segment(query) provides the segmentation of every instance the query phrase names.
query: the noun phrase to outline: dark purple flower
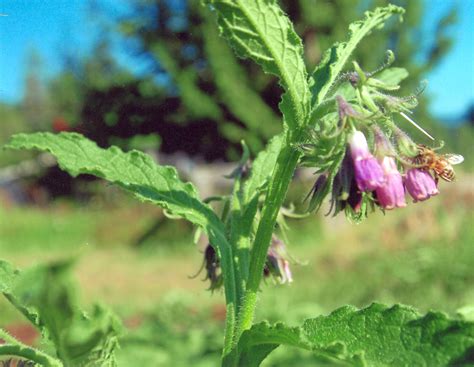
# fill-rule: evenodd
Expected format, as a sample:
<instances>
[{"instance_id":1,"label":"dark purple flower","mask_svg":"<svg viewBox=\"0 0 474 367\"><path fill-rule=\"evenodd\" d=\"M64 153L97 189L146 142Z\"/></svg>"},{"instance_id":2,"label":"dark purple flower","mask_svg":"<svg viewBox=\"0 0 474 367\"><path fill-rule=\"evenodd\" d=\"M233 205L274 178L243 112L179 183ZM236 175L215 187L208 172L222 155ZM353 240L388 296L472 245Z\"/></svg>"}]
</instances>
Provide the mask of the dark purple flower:
<instances>
[{"instance_id":1,"label":"dark purple flower","mask_svg":"<svg viewBox=\"0 0 474 367\"><path fill-rule=\"evenodd\" d=\"M354 211L357 214L360 210L362 205L363 199L362 193L357 189L356 184L353 180L350 187L350 192L348 198L347 197L347 202L351 207Z\"/></svg>"},{"instance_id":2,"label":"dark purple flower","mask_svg":"<svg viewBox=\"0 0 474 367\"><path fill-rule=\"evenodd\" d=\"M439 191L436 182L427 170L417 168L413 168L408 170L405 180L405 186L407 190L414 200L414 202L427 200L432 196L438 195Z\"/></svg>"},{"instance_id":3,"label":"dark purple flower","mask_svg":"<svg viewBox=\"0 0 474 367\"><path fill-rule=\"evenodd\" d=\"M357 185L354 175L354 166L350 154L347 150L345 156L339 170L334 179L333 183L330 208L327 214L328 216L332 211L334 216L340 211L346 209L348 203L356 214L360 210L362 203L363 196Z\"/></svg>"},{"instance_id":4,"label":"dark purple flower","mask_svg":"<svg viewBox=\"0 0 474 367\"><path fill-rule=\"evenodd\" d=\"M388 210L395 208L406 207L405 192L402 177L397 168L395 158L387 156L383 158L382 165L385 177L385 183L376 189L376 196L381 207Z\"/></svg>"},{"instance_id":5,"label":"dark purple flower","mask_svg":"<svg viewBox=\"0 0 474 367\"><path fill-rule=\"evenodd\" d=\"M220 261L218 256L215 250L211 244L207 244L204 255L204 265L206 272L206 278L204 279L209 279L210 283L209 289L212 291L221 287L223 283L223 280L220 267Z\"/></svg>"},{"instance_id":6,"label":"dark purple flower","mask_svg":"<svg viewBox=\"0 0 474 367\"><path fill-rule=\"evenodd\" d=\"M362 191L372 191L383 185L385 181L384 174L381 166L370 152L366 139L362 132L356 131L349 137L349 142L351 154L353 161L356 181L358 188Z\"/></svg>"}]
</instances>

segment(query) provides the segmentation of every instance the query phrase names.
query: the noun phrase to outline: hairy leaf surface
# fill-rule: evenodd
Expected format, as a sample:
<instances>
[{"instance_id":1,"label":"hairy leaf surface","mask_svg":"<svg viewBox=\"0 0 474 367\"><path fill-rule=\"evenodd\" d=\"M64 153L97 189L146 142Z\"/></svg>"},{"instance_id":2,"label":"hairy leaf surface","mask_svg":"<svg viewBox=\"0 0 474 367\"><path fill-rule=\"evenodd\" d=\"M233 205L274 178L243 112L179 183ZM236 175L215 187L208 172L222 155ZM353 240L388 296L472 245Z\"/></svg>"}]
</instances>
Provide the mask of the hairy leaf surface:
<instances>
[{"instance_id":1,"label":"hairy leaf surface","mask_svg":"<svg viewBox=\"0 0 474 367\"><path fill-rule=\"evenodd\" d=\"M445 314L431 312L423 316L410 307L398 305L391 307L379 304L374 304L364 309L359 309L349 306L342 307L329 315L306 320L302 327L289 327L282 324L271 325L265 322L255 325L243 334L239 343L240 359L240 366L258 366L271 351L280 345L293 346L313 351L319 358L323 357L357 366L427 366L468 365L473 362L474 340L474 323L460 320L451 320Z\"/></svg>"},{"instance_id":2,"label":"hairy leaf surface","mask_svg":"<svg viewBox=\"0 0 474 367\"><path fill-rule=\"evenodd\" d=\"M74 176L81 174L91 174L117 184L130 191L142 200L151 201L167 209L173 213L205 228L211 224L216 230L221 230L222 224L210 207L199 200L196 189L192 184L183 182L179 179L175 168L157 165L150 156L138 151L133 151L126 153L116 147L105 149L98 147L95 143L78 134L70 133L53 134L49 133L36 133L34 134L18 134L13 137L7 147L12 148L38 149L50 152L56 157L61 168Z\"/></svg>"},{"instance_id":3,"label":"hairy leaf surface","mask_svg":"<svg viewBox=\"0 0 474 367\"><path fill-rule=\"evenodd\" d=\"M327 98L332 87L338 78L346 63L360 41L372 31L372 30L383 26L385 21L393 14L403 14L405 9L392 5L378 8L371 12L366 12L364 20L353 22L349 27L349 39L345 42L335 44L325 52L320 63L313 72L311 89L313 97L313 106L315 109Z\"/></svg>"},{"instance_id":4,"label":"hairy leaf surface","mask_svg":"<svg viewBox=\"0 0 474 367\"><path fill-rule=\"evenodd\" d=\"M272 138L265 149L258 154L252 165L250 175L244 186L244 200L246 203L250 202L253 198L259 194L262 189L268 182L271 176L277 161L278 155L286 136L282 133Z\"/></svg>"},{"instance_id":5,"label":"hairy leaf surface","mask_svg":"<svg viewBox=\"0 0 474 367\"><path fill-rule=\"evenodd\" d=\"M231 112L242 121L251 132L267 140L281 130L281 118L275 114L271 108L264 102L259 94L249 85L247 72L239 65L231 49L216 31L216 25L209 15L205 14L205 21L203 25L204 49L213 72L214 77L218 92L222 100L228 107ZM236 131L231 131L230 137ZM247 138L245 143L250 143Z\"/></svg>"},{"instance_id":6,"label":"hairy leaf surface","mask_svg":"<svg viewBox=\"0 0 474 367\"><path fill-rule=\"evenodd\" d=\"M222 32L240 57L245 58L250 58L262 66L265 72L275 75L280 78L280 83L286 92L280 105L286 121L290 127L294 127L303 121L308 111L310 95L307 80L307 73L303 58L303 47L300 39L294 30L290 21L280 8L275 0L205 0L217 13L218 23Z\"/></svg>"}]
</instances>

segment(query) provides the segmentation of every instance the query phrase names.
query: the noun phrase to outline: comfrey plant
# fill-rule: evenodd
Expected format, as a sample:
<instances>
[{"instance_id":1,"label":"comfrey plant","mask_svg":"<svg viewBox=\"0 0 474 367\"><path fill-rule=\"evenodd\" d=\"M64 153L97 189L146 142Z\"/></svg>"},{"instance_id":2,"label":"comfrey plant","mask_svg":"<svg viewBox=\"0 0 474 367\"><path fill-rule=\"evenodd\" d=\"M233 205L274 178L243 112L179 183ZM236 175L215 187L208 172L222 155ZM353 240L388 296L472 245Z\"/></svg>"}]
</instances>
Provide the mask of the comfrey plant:
<instances>
[{"instance_id":1,"label":"comfrey plant","mask_svg":"<svg viewBox=\"0 0 474 367\"><path fill-rule=\"evenodd\" d=\"M124 152L115 147L104 150L78 134L62 133L57 135L42 133L13 136L9 148L38 149L48 151L57 157L59 165L73 175L92 174L112 182L140 199L160 206L173 215L189 220L207 235L209 245L205 252L205 266L212 290L223 286L226 302L226 325L222 358L222 366L258 366L272 350L283 344L309 350L326 363L369 366L463 365L472 359L474 344L474 324L466 321L452 320L437 312L422 316L409 307L397 305L392 307L376 304L360 310L346 305L329 315L307 320L301 327L288 327L283 324L253 323L262 278L269 276L282 283L292 282L288 258L283 242L275 234L276 223L286 214L282 206L295 170L299 165L313 167L319 175L309 196L309 212L319 210L325 197L330 196L330 212L335 214L343 210L351 220L361 220L375 207L385 210L404 207L406 203L406 191L418 202L438 194L437 177L450 181L454 177L451 164L461 161L460 156L438 155L432 149L414 143L394 122L400 117L407 117L416 104L416 96L396 97L390 94L407 75L405 69L389 67L394 58L391 52L382 68L374 73L364 72L351 56L360 41L394 14L401 19L404 9L392 5L367 12L364 19L350 25L348 39L331 47L313 72L308 75L303 58L302 43L289 20L274 0L207 0L203 3L215 14L221 33L240 57L254 60L266 72L277 76L284 92L279 106L283 116L284 132L271 140L266 149L258 154L250 165L246 148L238 168L231 174L234 183L231 195L201 200L192 184L181 182L174 168L157 165L150 157L138 151ZM213 200L223 201L222 210L217 213L209 204ZM352 60L352 71L344 69Z\"/></svg>"}]
</instances>

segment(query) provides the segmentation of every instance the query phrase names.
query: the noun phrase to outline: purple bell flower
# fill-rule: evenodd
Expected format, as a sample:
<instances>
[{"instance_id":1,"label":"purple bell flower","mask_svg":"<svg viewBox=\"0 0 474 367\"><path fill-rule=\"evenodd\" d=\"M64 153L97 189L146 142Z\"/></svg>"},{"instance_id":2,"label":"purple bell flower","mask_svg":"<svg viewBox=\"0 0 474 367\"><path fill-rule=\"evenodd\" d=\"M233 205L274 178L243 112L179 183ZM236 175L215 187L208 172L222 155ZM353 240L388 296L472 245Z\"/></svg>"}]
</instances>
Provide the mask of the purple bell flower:
<instances>
[{"instance_id":1,"label":"purple bell flower","mask_svg":"<svg viewBox=\"0 0 474 367\"><path fill-rule=\"evenodd\" d=\"M351 154L353 161L356 181L358 188L362 191L372 191L383 185L385 181L383 169L372 154L371 154L365 137L361 131L355 131L349 138L349 142Z\"/></svg>"},{"instance_id":2,"label":"purple bell flower","mask_svg":"<svg viewBox=\"0 0 474 367\"><path fill-rule=\"evenodd\" d=\"M397 168L395 158L387 156L383 158L382 165L385 177L385 183L376 189L376 193L378 201L381 207L387 210L406 206L405 196L405 192L402 177Z\"/></svg>"},{"instance_id":3,"label":"purple bell flower","mask_svg":"<svg viewBox=\"0 0 474 367\"><path fill-rule=\"evenodd\" d=\"M436 182L427 170L417 168L413 168L408 170L405 180L405 186L407 190L414 200L414 202L427 200L432 196L438 195L439 191Z\"/></svg>"}]
</instances>

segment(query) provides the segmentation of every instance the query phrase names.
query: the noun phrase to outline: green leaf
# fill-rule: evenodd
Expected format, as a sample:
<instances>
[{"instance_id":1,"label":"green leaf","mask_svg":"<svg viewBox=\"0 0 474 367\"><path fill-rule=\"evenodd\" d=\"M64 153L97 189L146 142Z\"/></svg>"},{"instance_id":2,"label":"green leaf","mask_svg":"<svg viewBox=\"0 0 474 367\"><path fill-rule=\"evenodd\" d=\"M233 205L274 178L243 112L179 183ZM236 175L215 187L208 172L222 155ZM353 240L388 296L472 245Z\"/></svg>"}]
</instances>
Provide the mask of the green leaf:
<instances>
[{"instance_id":1,"label":"green leaf","mask_svg":"<svg viewBox=\"0 0 474 367\"><path fill-rule=\"evenodd\" d=\"M63 133L59 134L43 133L21 134L13 136L6 148L19 149L37 149L49 152L56 156L59 166L74 176L81 174L90 174L111 181L132 193L141 200L151 202L164 208L173 214L183 218L203 228L208 236L210 242L220 254L224 276L227 305L227 318L235 317L236 293L232 263L232 251L226 238L224 225L209 206L200 201L196 189L192 184L183 182L179 179L175 168L157 165L151 157L141 152L135 151L125 153L116 147L105 149L99 148L95 143L76 133ZM232 328L226 335L226 340L232 340Z\"/></svg>"},{"instance_id":2,"label":"green leaf","mask_svg":"<svg viewBox=\"0 0 474 367\"><path fill-rule=\"evenodd\" d=\"M311 89L313 97L313 110L317 112L317 108L329 95L330 91L359 42L374 29L382 27L387 19L394 14L403 14L405 9L392 5L385 7L380 7L371 12L365 12L365 20L353 22L349 27L349 39L345 42L335 44L325 52L320 63L313 72Z\"/></svg>"},{"instance_id":3,"label":"green leaf","mask_svg":"<svg viewBox=\"0 0 474 367\"><path fill-rule=\"evenodd\" d=\"M393 67L386 69L375 75L376 79L383 84L387 86L391 86L395 89L398 89L398 85L405 79L409 76L407 69L396 67ZM356 91L354 87L348 82L347 82L340 85L336 90L334 94L335 96L338 95L342 96L346 101L350 101L356 97Z\"/></svg>"},{"instance_id":4,"label":"green leaf","mask_svg":"<svg viewBox=\"0 0 474 367\"><path fill-rule=\"evenodd\" d=\"M118 344L117 337L121 329L119 321L108 311L96 305L92 313L88 314L80 310L75 290L75 286L70 276L71 262L62 262L49 265L40 266L20 272L16 271L10 273L10 279L8 289L3 292L7 299L22 312L28 311L28 315L34 315L33 323L39 328L43 335L52 342L59 358L66 366L115 366L114 352ZM0 262L0 268L12 269L6 262Z\"/></svg>"},{"instance_id":5,"label":"green leaf","mask_svg":"<svg viewBox=\"0 0 474 367\"><path fill-rule=\"evenodd\" d=\"M20 272L14 268L11 264L5 261L0 260L0 291L16 309L22 313L30 322L41 330L41 323L37 311L28 307L24 305L15 297L13 289L17 280L20 276Z\"/></svg>"},{"instance_id":6,"label":"green leaf","mask_svg":"<svg viewBox=\"0 0 474 367\"><path fill-rule=\"evenodd\" d=\"M245 204L248 204L261 194L262 189L267 185L275 167L279 153L285 138L285 134L282 133L272 138L265 149L259 153L253 162L249 178L244 184L243 195Z\"/></svg>"},{"instance_id":7,"label":"green leaf","mask_svg":"<svg viewBox=\"0 0 474 367\"><path fill-rule=\"evenodd\" d=\"M274 168L278 154L284 138L283 133L274 137L267 145L266 149L260 152L254 161L251 168L249 177L246 180L243 176L236 177L231 204L230 237L231 244L237 249L236 253L239 259L238 265L241 279L244 283L248 275L250 245L253 238L252 230L258 207L259 198L263 191L267 185ZM241 159L241 165L245 164L247 160L245 153L242 161Z\"/></svg>"},{"instance_id":8,"label":"green leaf","mask_svg":"<svg viewBox=\"0 0 474 367\"><path fill-rule=\"evenodd\" d=\"M262 66L264 71L279 77L281 85L286 92L279 107L284 114L286 123L292 128L304 122L308 111L310 95L307 80L307 73L303 58L303 51L302 42L294 30L290 21L282 11L275 0L205 0L217 13L218 23L222 33L227 39L240 57L245 58L250 58Z\"/></svg>"},{"instance_id":9,"label":"green leaf","mask_svg":"<svg viewBox=\"0 0 474 367\"><path fill-rule=\"evenodd\" d=\"M266 140L278 133L281 129L281 118L275 114L271 108L263 101L261 97L254 89L249 86L248 77L245 71L238 63L230 48L216 31L216 26L207 14L204 14L205 20L202 26L204 41L204 49L206 53L209 64L212 69L218 92L222 101L226 104L231 112L244 123L248 130ZM239 142L242 139L234 139ZM248 137L245 142L249 143Z\"/></svg>"},{"instance_id":10,"label":"green leaf","mask_svg":"<svg viewBox=\"0 0 474 367\"><path fill-rule=\"evenodd\" d=\"M386 69L381 72L375 76L376 78L377 79L388 85L394 86L398 86L403 80L407 78L409 74L407 70L403 68L397 67L392 67L387 69Z\"/></svg>"},{"instance_id":11,"label":"green leaf","mask_svg":"<svg viewBox=\"0 0 474 367\"><path fill-rule=\"evenodd\" d=\"M220 221L209 206L202 203L199 199L196 189L192 184L183 182L179 179L176 171L173 167L157 165L151 157L139 151L133 151L125 153L115 146L105 150L99 147L93 142L78 134L70 133L53 134L49 133L37 133L33 134L18 134L13 137L7 147L15 149L36 149L47 151L56 156L59 166L73 176L81 174L91 174L117 184L130 191L141 200L151 201L177 215L205 228L212 224L218 231L221 225Z\"/></svg>"},{"instance_id":12,"label":"green leaf","mask_svg":"<svg viewBox=\"0 0 474 367\"><path fill-rule=\"evenodd\" d=\"M8 292L11 288L13 282L17 275L17 271L7 262L0 260L0 293Z\"/></svg>"},{"instance_id":13,"label":"green leaf","mask_svg":"<svg viewBox=\"0 0 474 367\"><path fill-rule=\"evenodd\" d=\"M460 320L454 320L441 313L431 312L423 316L410 307L399 305L389 307L379 304L373 304L363 310L348 306L340 308L329 315L306 320L302 327L289 327L282 324L271 325L265 322L255 325L249 330L243 333L238 345L240 366L257 367L269 353L279 345L293 346L312 351L318 356L358 366L408 366L466 366L473 362L474 340L474 323Z\"/></svg>"}]
</instances>

